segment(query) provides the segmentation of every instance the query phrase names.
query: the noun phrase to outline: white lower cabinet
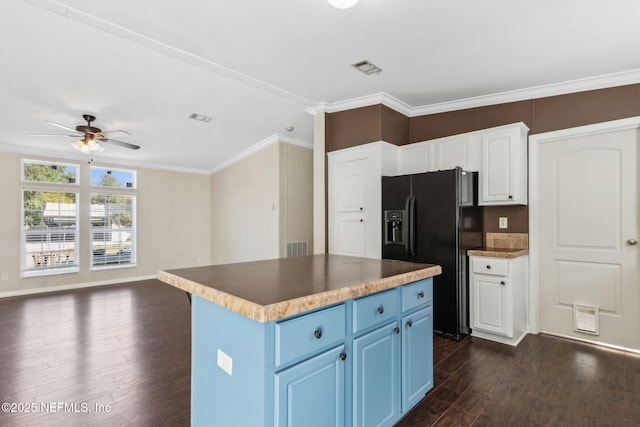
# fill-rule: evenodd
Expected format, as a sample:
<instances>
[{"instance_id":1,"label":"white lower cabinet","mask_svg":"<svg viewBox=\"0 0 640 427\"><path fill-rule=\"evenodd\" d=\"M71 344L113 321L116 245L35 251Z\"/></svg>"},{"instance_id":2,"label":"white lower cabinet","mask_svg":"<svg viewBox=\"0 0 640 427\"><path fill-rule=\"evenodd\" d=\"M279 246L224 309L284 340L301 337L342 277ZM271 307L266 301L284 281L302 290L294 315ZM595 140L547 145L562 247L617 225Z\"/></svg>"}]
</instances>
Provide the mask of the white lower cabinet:
<instances>
[{"instance_id":1,"label":"white lower cabinet","mask_svg":"<svg viewBox=\"0 0 640 427\"><path fill-rule=\"evenodd\" d=\"M470 312L472 336L483 338L516 346L526 333L526 305L527 281L527 256L510 259L474 256L470 258Z\"/></svg>"}]
</instances>

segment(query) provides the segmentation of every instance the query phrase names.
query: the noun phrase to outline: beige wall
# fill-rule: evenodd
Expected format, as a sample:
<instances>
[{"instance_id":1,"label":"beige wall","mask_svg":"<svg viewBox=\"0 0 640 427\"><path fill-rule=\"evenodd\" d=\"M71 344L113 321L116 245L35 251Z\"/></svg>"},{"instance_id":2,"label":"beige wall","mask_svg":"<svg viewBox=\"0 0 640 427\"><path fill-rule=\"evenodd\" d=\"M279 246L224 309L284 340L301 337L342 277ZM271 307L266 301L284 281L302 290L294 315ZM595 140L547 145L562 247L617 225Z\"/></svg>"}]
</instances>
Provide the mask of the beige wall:
<instances>
[{"instance_id":1,"label":"beige wall","mask_svg":"<svg viewBox=\"0 0 640 427\"><path fill-rule=\"evenodd\" d=\"M215 264L277 258L285 256L285 241L308 241L310 249L312 245L312 149L279 142L270 145L246 158L212 175L211 179L212 195L212 263Z\"/></svg>"},{"instance_id":2,"label":"beige wall","mask_svg":"<svg viewBox=\"0 0 640 427\"><path fill-rule=\"evenodd\" d=\"M263 259L277 258L279 253L279 172L278 168L279 158L279 144L272 144L266 148L216 173L211 175L211 209L212 263L216 264ZM269 205L273 205L273 209L269 209Z\"/></svg>"},{"instance_id":3,"label":"beige wall","mask_svg":"<svg viewBox=\"0 0 640 427\"><path fill-rule=\"evenodd\" d=\"M85 162L0 152L0 273L8 273L9 280L0 280L0 297L41 290L51 290L90 285L106 284L152 277L160 270L212 264L285 257L285 241L308 241L310 252L312 247L313 191L313 150L281 142L274 144L212 175L102 164L95 162L99 166L137 170L137 267L90 271L90 244L82 238L90 233L88 213L81 209L79 257L80 271L76 273L24 278L20 279L21 209L21 162L23 158L79 164L81 181L88 182L89 165ZM80 200L89 200L89 188L81 188Z\"/></svg>"},{"instance_id":4,"label":"beige wall","mask_svg":"<svg viewBox=\"0 0 640 427\"><path fill-rule=\"evenodd\" d=\"M296 242L303 241L308 242L308 253L313 254L313 150L295 145L280 143L280 208L279 257L286 257L286 241Z\"/></svg>"},{"instance_id":5,"label":"beige wall","mask_svg":"<svg viewBox=\"0 0 640 427\"><path fill-rule=\"evenodd\" d=\"M20 279L21 209L21 159L26 158L80 164L80 177L86 181L89 175L89 165L85 162L0 152L0 261L0 273L8 273L9 280L0 282L0 296L40 288L70 287L78 285L102 284L155 276L158 270L209 264L211 260L211 226L210 219L211 197L209 175L117 166L113 168L136 169L138 182L137 199L137 267L91 271L89 264L89 243L82 238L90 233L87 219L81 215L79 257L80 271L76 273L34 277ZM89 200L88 190L83 188L80 194L81 200Z\"/></svg>"},{"instance_id":6,"label":"beige wall","mask_svg":"<svg viewBox=\"0 0 640 427\"><path fill-rule=\"evenodd\" d=\"M313 254L324 254L326 251L326 192L325 186L326 182L326 158L325 135L325 120L326 114L323 112L314 114L313 153Z\"/></svg>"}]
</instances>

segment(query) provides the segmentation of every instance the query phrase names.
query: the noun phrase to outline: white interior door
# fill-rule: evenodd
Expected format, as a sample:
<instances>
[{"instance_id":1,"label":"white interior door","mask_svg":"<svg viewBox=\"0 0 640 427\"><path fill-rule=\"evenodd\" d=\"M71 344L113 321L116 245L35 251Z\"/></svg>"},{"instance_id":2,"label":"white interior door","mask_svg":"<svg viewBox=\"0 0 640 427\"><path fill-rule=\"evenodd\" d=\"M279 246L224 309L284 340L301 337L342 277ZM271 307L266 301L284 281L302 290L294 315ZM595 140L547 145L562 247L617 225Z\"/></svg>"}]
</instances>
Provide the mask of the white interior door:
<instances>
[{"instance_id":1,"label":"white interior door","mask_svg":"<svg viewBox=\"0 0 640 427\"><path fill-rule=\"evenodd\" d=\"M539 301L539 325L541 331L640 350L640 285L639 268L640 248L634 243L639 237L638 177L640 133L637 125L603 130L593 126L574 129L546 139L540 136L532 142L537 144L538 158L536 174L538 179L537 234L537 246ZM574 304L599 307L599 331L597 335L574 331Z\"/></svg>"}]
</instances>

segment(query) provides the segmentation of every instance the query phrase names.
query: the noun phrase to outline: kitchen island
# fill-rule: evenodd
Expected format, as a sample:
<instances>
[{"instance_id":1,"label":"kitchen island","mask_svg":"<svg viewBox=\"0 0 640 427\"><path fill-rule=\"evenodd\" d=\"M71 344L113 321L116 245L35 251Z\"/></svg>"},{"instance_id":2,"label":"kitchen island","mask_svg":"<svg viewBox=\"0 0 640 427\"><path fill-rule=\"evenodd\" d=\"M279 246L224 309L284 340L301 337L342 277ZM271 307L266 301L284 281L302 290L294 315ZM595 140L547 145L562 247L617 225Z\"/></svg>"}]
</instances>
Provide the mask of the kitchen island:
<instances>
[{"instance_id":1,"label":"kitchen island","mask_svg":"<svg viewBox=\"0 0 640 427\"><path fill-rule=\"evenodd\" d=\"M432 277L441 273L441 266L333 255L310 256L181 269L158 272L159 279L192 294L192 361L191 424L223 426L346 425L392 425L417 403L433 385L432 330Z\"/></svg>"}]
</instances>

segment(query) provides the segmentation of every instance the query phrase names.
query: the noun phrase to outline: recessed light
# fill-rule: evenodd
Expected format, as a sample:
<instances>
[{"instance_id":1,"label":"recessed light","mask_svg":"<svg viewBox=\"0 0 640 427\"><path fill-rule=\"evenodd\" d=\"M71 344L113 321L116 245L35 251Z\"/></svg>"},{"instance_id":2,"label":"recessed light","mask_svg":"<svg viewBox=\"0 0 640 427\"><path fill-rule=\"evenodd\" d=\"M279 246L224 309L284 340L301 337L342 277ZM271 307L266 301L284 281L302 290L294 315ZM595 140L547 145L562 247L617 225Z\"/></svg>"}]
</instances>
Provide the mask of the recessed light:
<instances>
[{"instance_id":1,"label":"recessed light","mask_svg":"<svg viewBox=\"0 0 640 427\"><path fill-rule=\"evenodd\" d=\"M379 67L367 60L363 60L363 61L358 62L351 65L351 66L368 75L375 74L382 72L383 70Z\"/></svg>"},{"instance_id":2,"label":"recessed light","mask_svg":"<svg viewBox=\"0 0 640 427\"><path fill-rule=\"evenodd\" d=\"M212 120L212 117L207 116L199 114L193 113L189 116L189 119L191 119L207 123Z\"/></svg>"},{"instance_id":3,"label":"recessed light","mask_svg":"<svg viewBox=\"0 0 640 427\"><path fill-rule=\"evenodd\" d=\"M288 132L292 132L294 130L294 126L287 126L286 128L285 126L285 130Z\"/></svg>"}]
</instances>

